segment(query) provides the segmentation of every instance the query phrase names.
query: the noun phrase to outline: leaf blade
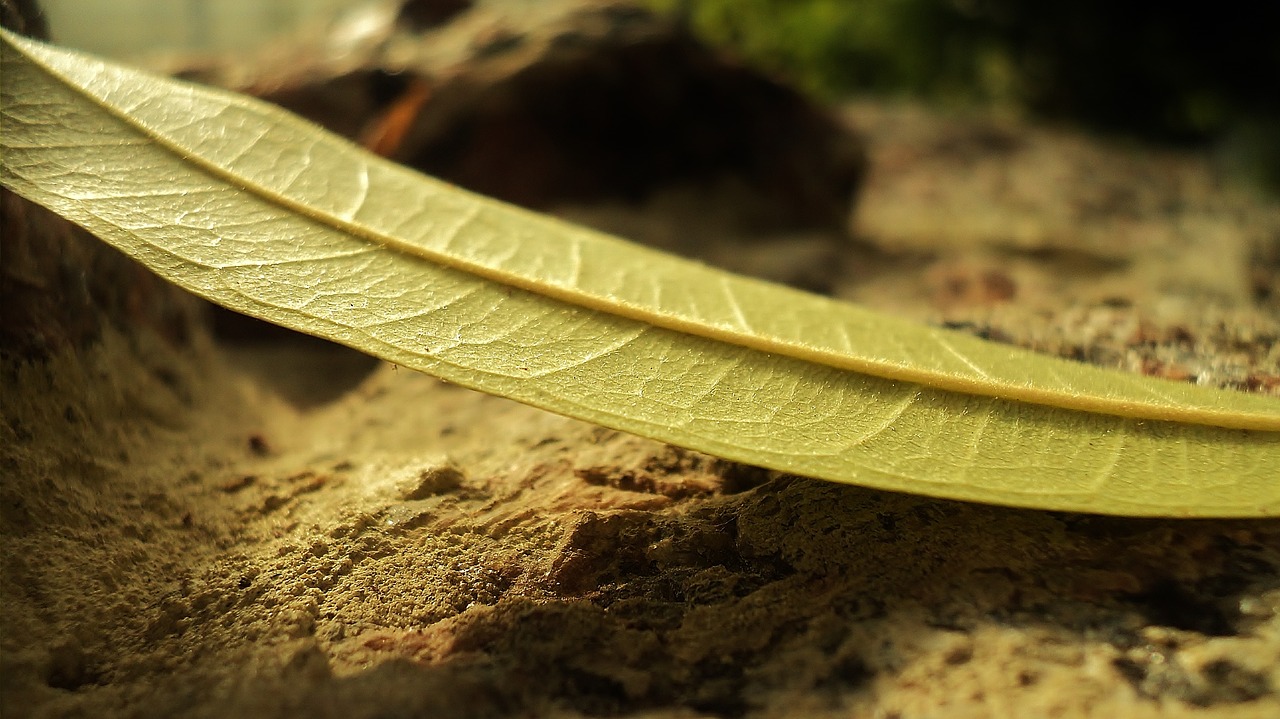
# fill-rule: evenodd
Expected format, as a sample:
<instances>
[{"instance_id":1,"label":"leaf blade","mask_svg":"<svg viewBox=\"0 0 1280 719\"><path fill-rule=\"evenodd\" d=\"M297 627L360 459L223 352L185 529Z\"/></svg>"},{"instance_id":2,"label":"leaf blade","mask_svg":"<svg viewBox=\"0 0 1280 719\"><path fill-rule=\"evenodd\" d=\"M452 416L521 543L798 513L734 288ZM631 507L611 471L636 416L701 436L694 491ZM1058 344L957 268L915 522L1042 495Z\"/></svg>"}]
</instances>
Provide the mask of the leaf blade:
<instances>
[{"instance_id":1,"label":"leaf blade","mask_svg":"<svg viewBox=\"0 0 1280 719\"><path fill-rule=\"evenodd\" d=\"M474 196L367 155L295 118L246 98L153 77L5 35L4 184L85 226L180 285L223 305L337 341L454 382L594 422L751 463L839 481L965 500L1107 513L1253 517L1280 512L1280 434L1280 418L1280 404L1269 398L1208 391L1076 365L889 318L847 305L721 272Z\"/></svg>"}]
</instances>

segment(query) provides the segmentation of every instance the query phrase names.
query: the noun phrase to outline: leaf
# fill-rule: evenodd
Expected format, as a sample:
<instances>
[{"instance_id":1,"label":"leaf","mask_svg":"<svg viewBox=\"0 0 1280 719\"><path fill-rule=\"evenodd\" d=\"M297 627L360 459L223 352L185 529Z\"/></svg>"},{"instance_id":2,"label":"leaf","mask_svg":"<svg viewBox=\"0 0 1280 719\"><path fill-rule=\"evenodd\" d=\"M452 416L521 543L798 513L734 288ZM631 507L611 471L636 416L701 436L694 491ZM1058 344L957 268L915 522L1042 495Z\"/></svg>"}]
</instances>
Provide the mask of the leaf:
<instances>
[{"instance_id":1,"label":"leaf","mask_svg":"<svg viewBox=\"0 0 1280 719\"><path fill-rule=\"evenodd\" d=\"M1102 370L868 312L862 308L724 272L480 197L385 161L282 111L248 97L160 78L4 33L1 111L2 184L76 222L182 287L227 307L326 338L463 385L581 419L737 460L794 473L888 490L1016 506L1125 515L1268 516L1280 513L1280 402L1272 398L1220 391Z\"/></svg>"}]
</instances>

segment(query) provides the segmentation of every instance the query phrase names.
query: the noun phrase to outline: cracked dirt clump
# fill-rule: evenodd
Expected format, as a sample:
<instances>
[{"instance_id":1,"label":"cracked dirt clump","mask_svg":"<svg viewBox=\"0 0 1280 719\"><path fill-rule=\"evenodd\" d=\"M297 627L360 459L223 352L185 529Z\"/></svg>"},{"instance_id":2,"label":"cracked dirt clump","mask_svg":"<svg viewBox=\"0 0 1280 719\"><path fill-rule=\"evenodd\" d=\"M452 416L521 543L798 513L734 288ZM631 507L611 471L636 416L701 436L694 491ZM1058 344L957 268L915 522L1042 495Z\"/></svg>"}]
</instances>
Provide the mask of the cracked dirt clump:
<instances>
[{"instance_id":1,"label":"cracked dirt clump","mask_svg":"<svg viewBox=\"0 0 1280 719\"><path fill-rule=\"evenodd\" d=\"M238 362L202 340L187 350L111 334L92 352L7 369L5 386L3 636L5 711L34 715L286 716L299 712L364 716L446 712L455 715L833 716L872 711L982 717L1002 705L1063 717L1105 712L1136 716L1241 716L1275 706L1280 522L1128 520L1005 509L890 494L765 472L546 414L385 366L333 403L299 412ZM175 383L157 382L140 359L186 368ZM68 400L92 422L47 409L53 395ZM106 381L134 391L98 394Z\"/></svg>"}]
</instances>

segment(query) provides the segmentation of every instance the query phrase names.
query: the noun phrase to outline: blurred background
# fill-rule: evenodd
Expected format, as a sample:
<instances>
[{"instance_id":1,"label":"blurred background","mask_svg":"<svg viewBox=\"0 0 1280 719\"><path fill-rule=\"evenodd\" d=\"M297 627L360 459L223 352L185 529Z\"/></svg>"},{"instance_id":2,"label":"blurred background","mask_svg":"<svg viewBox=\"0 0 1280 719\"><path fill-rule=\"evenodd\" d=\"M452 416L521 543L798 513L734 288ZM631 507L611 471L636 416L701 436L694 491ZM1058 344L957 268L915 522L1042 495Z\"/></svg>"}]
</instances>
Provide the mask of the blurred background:
<instances>
[{"instance_id":1,"label":"blurred background","mask_svg":"<svg viewBox=\"0 0 1280 719\"><path fill-rule=\"evenodd\" d=\"M1280 190L1280 48L1274 34L1280 25L1280 3L1235 1L1216 4L1089 0L1067 3L1030 3L1017 0L647 0L651 7L678 16L706 41L729 50L819 98L835 101L855 94L919 98L948 107L982 107L1080 125L1094 131L1181 146L1210 147L1233 172L1274 191ZM397 5L378 0L44 0L54 39L95 52L128 59L169 51L216 54L245 51L361 15L377 17L377 6ZM463 6L464 0L439 0L418 5Z\"/></svg>"},{"instance_id":2,"label":"blurred background","mask_svg":"<svg viewBox=\"0 0 1280 719\"><path fill-rule=\"evenodd\" d=\"M119 58L131 58L161 51L228 52L251 50L280 37L284 37L311 23L326 22L352 7L364 4L358 0L43 0L40 4L49 21L53 37L60 42L96 53Z\"/></svg>"}]
</instances>

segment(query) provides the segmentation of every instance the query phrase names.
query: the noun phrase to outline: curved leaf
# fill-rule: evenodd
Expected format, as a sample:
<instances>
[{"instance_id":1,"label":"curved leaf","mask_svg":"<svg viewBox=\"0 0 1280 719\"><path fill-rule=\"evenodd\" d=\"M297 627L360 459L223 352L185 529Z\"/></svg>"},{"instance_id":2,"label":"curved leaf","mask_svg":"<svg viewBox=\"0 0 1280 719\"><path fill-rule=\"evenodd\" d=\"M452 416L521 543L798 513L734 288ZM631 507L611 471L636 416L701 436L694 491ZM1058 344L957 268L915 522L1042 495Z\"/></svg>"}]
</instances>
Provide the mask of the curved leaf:
<instances>
[{"instance_id":1,"label":"curved leaf","mask_svg":"<svg viewBox=\"0 0 1280 719\"><path fill-rule=\"evenodd\" d=\"M1262 516L1280 513L1280 403L1272 398L1213 390L1098 369L880 315L855 306L731 274L486 199L382 160L276 108L243 96L148 75L4 33L0 138L3 185L75 221L177 284L225 306L336 341L463 385L590 421L745 462L836 481L937 496L1020 506L1117 514L1189 516Z\"/></svg>"}]
</instances>

